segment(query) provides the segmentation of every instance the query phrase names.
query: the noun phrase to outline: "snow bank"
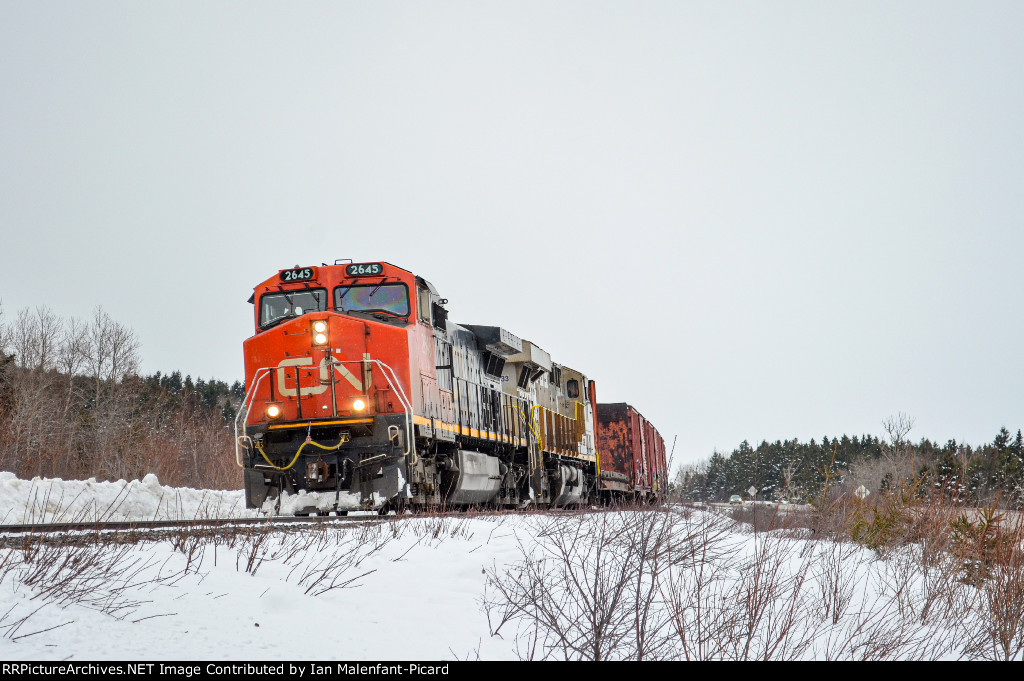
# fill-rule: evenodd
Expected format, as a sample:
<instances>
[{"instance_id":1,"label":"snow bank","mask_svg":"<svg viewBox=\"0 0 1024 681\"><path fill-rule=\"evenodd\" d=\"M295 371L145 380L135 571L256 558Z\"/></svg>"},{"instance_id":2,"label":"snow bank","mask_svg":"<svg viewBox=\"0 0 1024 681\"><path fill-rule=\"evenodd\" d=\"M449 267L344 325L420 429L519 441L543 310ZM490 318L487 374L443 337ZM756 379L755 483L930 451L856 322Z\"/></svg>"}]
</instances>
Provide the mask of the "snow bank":
<instances>
[{"instance_id":1,"label":"snow bank","mask_svg":"<svg viewBox=\"0 0 1024 681\"><path fill-rule=\"evenodd\" d=\"M243 491L217 491L169 487L161 485L155 474L146 475L142 480L107 482L99 482L94 478L82 481L42 478L24 480L9 472L0 472L0 524L107 520L112 521L252 517L260 512L245 508Z\"/></svg>"}]
</instances>

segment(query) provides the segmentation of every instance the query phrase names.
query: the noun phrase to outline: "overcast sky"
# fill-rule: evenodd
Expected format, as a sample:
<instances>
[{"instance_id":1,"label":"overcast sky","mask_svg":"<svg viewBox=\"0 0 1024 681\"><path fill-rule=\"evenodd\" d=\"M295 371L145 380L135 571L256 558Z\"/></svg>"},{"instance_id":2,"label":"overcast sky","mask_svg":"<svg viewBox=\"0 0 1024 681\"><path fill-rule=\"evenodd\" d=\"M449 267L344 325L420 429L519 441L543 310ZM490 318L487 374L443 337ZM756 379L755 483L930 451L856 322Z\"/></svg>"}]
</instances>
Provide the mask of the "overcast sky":
<instances>
[{"instance_id":1,"label":"overcast sky","mask_svg":"<svg viewBox=\"0 0 1024 681\"><path fill-rule=\"evenodd\" d=\"M1021 359L1024 238L1024 2L778 2L337 2L60 2L0 0L0 297L8 319L23 307L44 304L63 316L87 317L97 304L139 334L145 372L174 370L231 381L242 377L241 342L252 333L251 287L282 268L345 259L392 262L426 277L447 297L454 322L501 325L597 380L599 401L629 401L653 421L669 442L678 434L676 464L766 439L881 432L881 420L901 410L917 420L911 436L989 442L1001 426L1024 427L1024 371Z\"/></svg>"}]
</instances>

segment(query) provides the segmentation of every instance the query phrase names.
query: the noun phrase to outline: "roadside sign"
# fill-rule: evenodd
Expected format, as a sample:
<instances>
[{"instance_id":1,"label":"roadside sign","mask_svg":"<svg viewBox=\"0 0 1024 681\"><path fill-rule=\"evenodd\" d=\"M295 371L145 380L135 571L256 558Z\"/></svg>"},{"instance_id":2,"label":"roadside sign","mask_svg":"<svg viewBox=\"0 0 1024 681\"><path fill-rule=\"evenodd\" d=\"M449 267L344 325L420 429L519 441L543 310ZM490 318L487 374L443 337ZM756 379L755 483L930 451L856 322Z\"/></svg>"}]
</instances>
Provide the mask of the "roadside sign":
<instances>
[{"instance_id":1,"label":"roadside sign","mask_svg":"<svg viewBox=\"0 0 1024 681\"><path fill-rule=\"evenodd\" d=\"M860 500L864 500L870 493L870 491L863 484L856 489L854 493Z\"/></svg>"},{"instance_id":2,"label":"roadside sign","mask_svg":"<svg viewBox=\"0 0 1024 681\"><path fill-rule=\"evenodd\" d=\"M753 496L756 494L757 490L754 486L751 486L747 491L749 495Z\"/></svg>"}]
</instances>

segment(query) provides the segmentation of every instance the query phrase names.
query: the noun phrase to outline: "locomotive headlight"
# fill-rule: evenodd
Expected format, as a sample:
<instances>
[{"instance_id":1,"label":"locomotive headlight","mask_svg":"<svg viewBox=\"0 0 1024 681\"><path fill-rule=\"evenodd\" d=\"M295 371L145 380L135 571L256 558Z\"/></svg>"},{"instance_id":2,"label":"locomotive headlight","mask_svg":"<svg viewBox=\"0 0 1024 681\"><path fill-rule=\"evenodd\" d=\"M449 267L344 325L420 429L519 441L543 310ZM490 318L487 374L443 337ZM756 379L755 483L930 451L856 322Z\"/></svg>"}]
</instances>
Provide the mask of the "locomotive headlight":
<instances>
[{"instance_id":1,"label":"locomotive headlight","mask_svg":"<svg viewBox=\"0 0 1024 681\"><path fill-rule=\"evenodd\" d=\"M312 323L313 337L313 345L325 345L328 341L328 334L327 336L328 325L325 320L318 320Z\"/></svg>"},{"instance_id":2,"label":"locomotive headlight","mask_svg":"<svg viewBox=\"0 0 1024 681\"><path fill-rule=\"evenodd\" d=\"M274 419L278 418L281 414L281 410L279 406L275 404L267 405L265 412L268 419Z\"/></svg>"},{"instance_id":3,"label":"locomotive headlight","mask_svg":"<svg viewBox=\"0 0 1024 681\"><path fill-rule=\"evenodd\" d=\"M363 411L366 407L366 403L361 399L355 399L352 405L356 411Z\"/></svg>"}]
</instances>

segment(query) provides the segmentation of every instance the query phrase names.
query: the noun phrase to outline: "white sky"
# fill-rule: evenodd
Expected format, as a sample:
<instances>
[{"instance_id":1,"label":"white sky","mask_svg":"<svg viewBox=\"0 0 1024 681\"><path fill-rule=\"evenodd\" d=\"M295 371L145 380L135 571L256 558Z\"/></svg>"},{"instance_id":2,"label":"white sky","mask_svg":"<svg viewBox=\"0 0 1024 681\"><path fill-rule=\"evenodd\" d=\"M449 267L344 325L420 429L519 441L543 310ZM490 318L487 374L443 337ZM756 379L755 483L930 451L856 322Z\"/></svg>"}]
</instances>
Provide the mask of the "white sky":
<instances>
[{"instance_id":1,"label":"white sky","mask_svg":"<svg viewBox=\"0 0 1024 681\"><path fill-rule=\"evenodd\" d=\"M988 442L1001 426L1022 427L1024 371L1020 359L1024 193L1024 5L1019 2L434 2L0 2L0 297L9 318L21 307L45 304L61 314L86 317L97 303L138 332L145 368L232 380L242 377L241 342L251 331L250 288L278 269L341 258L388 261L417 272L438 286L456 322L503 325L597 380L599 400L633 402L670 440L678 434L677 464L752 440L880 431L883 418L900 410L918 419L912 436Z\"/></svg>"}]
</instances>

